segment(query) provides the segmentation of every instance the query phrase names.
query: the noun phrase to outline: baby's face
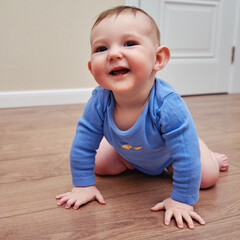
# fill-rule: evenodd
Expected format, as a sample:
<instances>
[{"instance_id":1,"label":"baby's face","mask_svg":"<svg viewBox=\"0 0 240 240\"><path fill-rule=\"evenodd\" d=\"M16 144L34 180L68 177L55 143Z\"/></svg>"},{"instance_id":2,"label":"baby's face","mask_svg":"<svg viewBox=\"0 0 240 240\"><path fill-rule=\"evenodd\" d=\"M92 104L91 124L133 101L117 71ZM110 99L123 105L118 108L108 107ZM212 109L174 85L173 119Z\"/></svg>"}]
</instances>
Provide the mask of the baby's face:
<instances>
[{"instance_id":1,"label":"baby's face","mask_svg":"<svg viewBox=\"0 0 240 240\"><path fill-rule=\"evenodd\" d=\"M142 87L146 87L146 84L153 84L149 79L153 80L155 75L153 68L156 60L156 52L158 48L157 38L155 33L152 29L152 25L150 19L144 14L138 12L135 16L129 12L124 12L119 15L106 18L93 28L90 39L91 45L91 60L89 63L89 69L97 82L103 87L117 93L135 90Z\"/></svg>"}]
</instances>

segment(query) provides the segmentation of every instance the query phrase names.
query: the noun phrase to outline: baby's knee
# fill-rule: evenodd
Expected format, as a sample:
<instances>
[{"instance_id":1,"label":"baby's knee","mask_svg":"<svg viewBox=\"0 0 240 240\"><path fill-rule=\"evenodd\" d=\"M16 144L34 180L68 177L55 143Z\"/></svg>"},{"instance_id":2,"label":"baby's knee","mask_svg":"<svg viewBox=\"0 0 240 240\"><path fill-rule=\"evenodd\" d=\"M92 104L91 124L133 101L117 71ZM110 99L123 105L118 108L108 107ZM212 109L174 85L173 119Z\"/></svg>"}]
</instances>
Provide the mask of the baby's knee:
<instances>
[{"instance_id":1,"label":"baby's knee","mask_svg":"<svg viewBox=\"0 0 240 240\"><path fill-rule=\"evenodd\" d=\"M105 169L107 164L105 164L105 160L103 155L98 152L95 158L95 165L94 172L98 175L105 175L106 169Z\"/></svg>"},{"instance_id":2,"label":"baby's knee","mask_svg":"<svg viewBox=\"0 0 240 240\"><path fill-rule=\"evenodd\" d=\"M203 174L202 176L200 188L202 189L206 189L214 186L216 183L219 177L219 171L215 172L213 172L209 174Z\"/></svg>"},{"instance_id":3,"label":"baby's knee","mask_svg":"<svg viewBox=\"0 0 240 240\"><path fill-rule=\"evenodd\" d=\"M98 165L96 165L94 169L95 174L100 175L106 175L105 172L106 172L103 168Z\"/></svg>"}]
</instances>

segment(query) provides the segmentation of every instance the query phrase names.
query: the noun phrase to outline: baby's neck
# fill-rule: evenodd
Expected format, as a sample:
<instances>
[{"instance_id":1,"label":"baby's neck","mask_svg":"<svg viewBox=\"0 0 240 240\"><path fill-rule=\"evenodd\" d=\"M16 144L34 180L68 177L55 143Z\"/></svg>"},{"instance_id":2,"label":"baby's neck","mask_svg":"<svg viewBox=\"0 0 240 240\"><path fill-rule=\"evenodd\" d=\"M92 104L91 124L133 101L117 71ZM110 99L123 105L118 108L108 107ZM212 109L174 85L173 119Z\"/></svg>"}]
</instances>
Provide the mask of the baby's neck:
<instances>
[{"instance_id":1,"label":"baby's neck","mask_svg":"<svg viewBox=\"0 0 240 240\"><path fill-rule=\"evenodd\" d=\"M149 98L151 90L153 86L153 84L151 85L136 91L127 93L113 93L115 101L115 107L122 109L128 109L141 108L145 105Z\"/></svg>"},{"instance_id":2,"label":"baby's neck","mask_svg":"<svg viewBox=\"0 0 240 240\"><path fill-rule=\"evenodd\" d=\"M128 105L130 106L123 104L125 105L118 105L116 102L113 112L113 116L115 124L120 130L125 131L131 128L137 121L139 117L143 111L148 101L148 99L147 98L144 104Z\"/></svg>"},{"instance_id":3,"label":"baby's neck","mask_svg":"<svg viewBox=\"0 0 240 240\"><path fill-rule=\"evenodd\" d=\"M144 91L143 93L135 95L126 96L126 95L123 97L118 95L114 95L115 99L115 104L113 114L115 124L120 130L125 131L131 128L136 122L141 114L147 103L149 99L150 93L150 91Z\"/></svg>"},{"instance_id":4,"label":"baby's neck","mask_svg":"<svg viewBox=\"0 0 240 240\"><path fill-rule=\"evenodd\" d=\"M132 96L126 97L128 96L122 97L117 96L119 95L114 95L115 101L115 108L124 109L129 109L140 108L145 105L149 98L150 93L149 93L142 96Z\"/></svg>"}]
</instances>

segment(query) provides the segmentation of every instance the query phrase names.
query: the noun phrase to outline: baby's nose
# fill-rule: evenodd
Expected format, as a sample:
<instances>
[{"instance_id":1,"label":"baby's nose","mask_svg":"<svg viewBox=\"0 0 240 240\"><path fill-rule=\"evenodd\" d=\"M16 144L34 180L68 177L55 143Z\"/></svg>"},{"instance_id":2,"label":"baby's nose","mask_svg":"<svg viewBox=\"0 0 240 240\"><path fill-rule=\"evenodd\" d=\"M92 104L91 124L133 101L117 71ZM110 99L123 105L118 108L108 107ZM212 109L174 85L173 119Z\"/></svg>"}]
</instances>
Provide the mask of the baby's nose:
<instances>
[{"instance_id":1,"label":"baby's nose","mask_svg":"<svg viewBox=\"0 0 240 240\"><path fill-rule=\"evenodd\" d=\"M111 48L108 55L108 59L109 61L118 60L122 59L123 57L121 50L119 47L115 47Z\"/></svg>"}]
</instances>

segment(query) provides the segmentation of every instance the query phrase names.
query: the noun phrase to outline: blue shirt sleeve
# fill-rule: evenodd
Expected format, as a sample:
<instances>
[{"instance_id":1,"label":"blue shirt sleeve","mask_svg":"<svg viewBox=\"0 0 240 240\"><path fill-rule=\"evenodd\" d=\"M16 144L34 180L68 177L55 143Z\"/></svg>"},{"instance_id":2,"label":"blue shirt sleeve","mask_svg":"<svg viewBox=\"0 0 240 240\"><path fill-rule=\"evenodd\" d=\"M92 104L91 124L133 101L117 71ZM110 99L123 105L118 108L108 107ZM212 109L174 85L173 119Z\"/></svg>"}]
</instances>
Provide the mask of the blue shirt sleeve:
<instances>
[{"instance_id":1,"label":"blue shirt sleeve","mask_svg":"<svg viewBox=\"0 0 240 240\"><path fill-rule=\"evenodd\" d=\"M103 112L102 103L98 96L99 92L95 89L92 94L92 96L85 107L84 112L80 119L79 119L74 139L72 145L70 153L70 164L72 176L72 181L74 186L89 186L95 184L95 175L94 171L96 150L98 149L100 143L103 136Z\"/></svg>"},{"instance_id":2,"label":"blue shirt sleeve","mask_svg":"<svg viewBox=\"0 0 240 240\"><path fill-rule=\"evenodd\" d=\"M163 138L173 160L173 187L171 195L171 199L188 204L193 204L199 200L199 192L201 177L201 167L199 143L197 132L191 116L185 103L177 93L172 93L165 98L162 105L159 113L160 115L160 127Z\"/></svg>"}]
</instances>

